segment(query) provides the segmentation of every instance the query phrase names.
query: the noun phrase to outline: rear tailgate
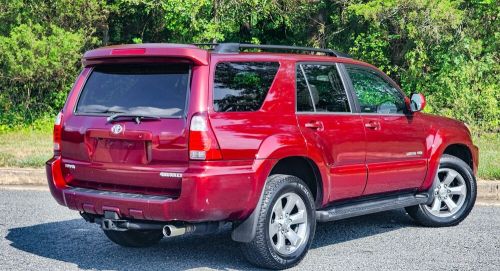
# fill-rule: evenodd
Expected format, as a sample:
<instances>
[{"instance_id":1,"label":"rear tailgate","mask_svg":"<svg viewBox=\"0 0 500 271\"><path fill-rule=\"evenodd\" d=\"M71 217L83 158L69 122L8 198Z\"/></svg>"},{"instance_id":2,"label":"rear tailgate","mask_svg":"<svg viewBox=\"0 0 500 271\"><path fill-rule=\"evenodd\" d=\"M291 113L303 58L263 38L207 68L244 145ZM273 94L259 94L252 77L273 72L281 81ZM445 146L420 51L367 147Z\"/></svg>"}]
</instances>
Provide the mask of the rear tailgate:
<instances>
[{"instance_id":1,"label":"rear tailgate","mask_svg":"<svg viewBox=\"0 0 500 271\"><path fill-rule=\"evenodd\" d=\"M153 122L142 122L138 124L131 122L120 122L111 124L106 122L106 117L90 117L73 115L66 120L62 136L61 153L63 165L63 173L67 182L72 186L124 192L170 195L175 196L180 193L180 178L171 173L184 173L188 162L187 139L185 119L164 119ZM123 132L116 135L111 132L111 127L117 124L123 126Z\"/></svg>"},{"instance_id":2,"label":"rear tailgate","mask_svg":"<svg viewBox=\"0 0 500 271\"><path fill-rule=\"evenodd\" d=\"M113 191L176 196L180 194L182 173L186 170L189 162L188 147L189 126L187 122L189 114L188 106L190 102L193 70L198 70L195 63L184 60L177 62L171 59L164 62L157 60L151 63L142 59L131 59L126 63L113 61L107 62L100 57L98 62L91 65L82 73L81 86L76 85L69 98L64 114L61 147L63 174L67 183L71 186ZM109 117L119 112L128 116L109 121ZM127 115L150 116L155 118L134 118ZM196 88L201 89L198 83Z\"/></svg>"}]
</instances>

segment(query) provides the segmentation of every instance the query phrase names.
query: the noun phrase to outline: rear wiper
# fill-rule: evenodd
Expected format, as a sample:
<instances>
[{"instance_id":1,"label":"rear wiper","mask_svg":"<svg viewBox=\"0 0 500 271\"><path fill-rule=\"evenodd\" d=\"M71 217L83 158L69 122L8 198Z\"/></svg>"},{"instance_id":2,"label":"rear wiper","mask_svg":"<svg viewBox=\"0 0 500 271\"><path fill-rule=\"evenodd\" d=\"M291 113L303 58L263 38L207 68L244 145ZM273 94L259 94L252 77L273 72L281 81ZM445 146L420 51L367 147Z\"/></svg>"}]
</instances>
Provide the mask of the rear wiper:
<instances>
[{"instance_id":1,"label":"rear wiper","mask_svg":"<svg viewBox=\"0 0 500 271\"><path fill-rule=\"evenodd\" d=\"M156 116L148 115L137 114L123 113L117 113L112 115L107 118L107 122L110 123L116 121L117 119L128 118L132 119L138 124L140 124L142 120L160 120L160 117Z\"/></svg>"}]
</instances>

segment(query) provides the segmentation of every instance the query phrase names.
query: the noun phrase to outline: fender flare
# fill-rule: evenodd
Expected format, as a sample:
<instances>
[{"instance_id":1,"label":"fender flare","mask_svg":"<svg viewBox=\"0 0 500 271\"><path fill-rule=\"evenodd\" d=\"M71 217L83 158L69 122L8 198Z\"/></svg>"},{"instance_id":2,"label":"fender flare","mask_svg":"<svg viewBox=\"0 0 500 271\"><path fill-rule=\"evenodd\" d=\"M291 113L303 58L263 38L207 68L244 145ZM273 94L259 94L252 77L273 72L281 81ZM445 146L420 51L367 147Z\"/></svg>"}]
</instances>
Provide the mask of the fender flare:
<instances>
[{"instance_id":1,"label":"fender flare","mask_svg":"<svg viewBox=\"0 0 500 271\"><path fill-rule=\"evenodd\" d=\"M440 159L447 148L452 145L457 144L463 145L468 148L472 155L471 145L465 144L461 138L468 137L465 132L461 133L457 133L457 131L445 128L440 128L435 132L434 139L432 143L432 147L429 152L428 165L428 169L426 178L422 184L419 190L426 190L432 188L434 178L437 173L439 167Z\"/></svg>"},{"instance_id":2,"label":"fender flare","mask_svg":"<svg viewBox=\"0 0 500 271\"><path fill-rule=\"evenodd\" d=\"M266 181L277 162L278 161L287 157L299 156L300 157L307 157L307 147L301 135L297 137L285 134L277 134L279 135L274 135L267 138L262 143L257 154L258 159L271 159L276 160L276 162L267 173L266 178L261 186L260 195L255 208L247 218L233 229L231 236L234 241L246 243L250 242L254 239L256 232L259 214L262 206L263 196L265 191ZM295 145L295 147L289 147L291 144L277 144L283 140L292 140L299 144ZM269 148L272 146L282 146L277 148Z\"/></svg>"}]
</instances>

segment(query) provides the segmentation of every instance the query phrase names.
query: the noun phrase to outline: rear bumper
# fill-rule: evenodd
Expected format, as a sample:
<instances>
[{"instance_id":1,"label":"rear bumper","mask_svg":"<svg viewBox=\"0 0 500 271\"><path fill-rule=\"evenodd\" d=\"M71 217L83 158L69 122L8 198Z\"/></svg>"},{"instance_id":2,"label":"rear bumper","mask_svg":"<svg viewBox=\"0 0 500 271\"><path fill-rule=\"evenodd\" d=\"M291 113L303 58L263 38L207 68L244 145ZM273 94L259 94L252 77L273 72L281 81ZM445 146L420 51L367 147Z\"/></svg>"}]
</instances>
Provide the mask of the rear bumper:
<instances>
[{"instance_id":1,"label":"rear bumper","mask_svg":"<svg viewBox=\"0 0 500 271\"><path fill-rule=\"evenodd\" d=\"M64 182L61 171L61 159L56 157L46 162L46 169L49 187L53 196L59 204L78 211L99 215L103 215L105 211L117 212L121 217L144 220L167 221L176 220L190 222L233 220L243 220L252 212L256 205L266 179L275 161L268 159L248 161L231 161L193 162L187 171L183 173L181 193L177 199L164 196L155 196L95 190L67 186Z\"/></svg>"}]
</instances>

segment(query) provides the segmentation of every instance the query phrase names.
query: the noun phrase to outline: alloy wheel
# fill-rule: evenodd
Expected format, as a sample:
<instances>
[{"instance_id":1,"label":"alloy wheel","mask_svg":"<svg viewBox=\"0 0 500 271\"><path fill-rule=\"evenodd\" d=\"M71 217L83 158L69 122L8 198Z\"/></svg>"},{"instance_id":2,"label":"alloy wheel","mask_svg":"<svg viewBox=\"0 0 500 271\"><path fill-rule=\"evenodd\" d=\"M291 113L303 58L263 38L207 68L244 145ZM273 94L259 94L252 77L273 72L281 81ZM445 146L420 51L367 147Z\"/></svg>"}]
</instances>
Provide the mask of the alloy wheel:
<instances>
[{"instance_id":1,"label":"alloy wheel","mask_svg":"<svg viewBox=\"0 0 500 271\"><path fill-rule=\"evenodd\" d=\"M462 176L455 170L448 168L441 168L436 176L438 184L434 190L434 200L430 205L426 205L425 208L433 215L439 217L450 217L458 212L464 204L467 194L467 186Z\"/></svg>"},{"instance_id":2,"label":"alloy wheel","mask_svg":"<svg viewBox=\"0 0 500 271\"><path fill-rule=\"evenodd\" d=\"M272 246L278 253L286 256L295 252L303 244L307 242L308 228L308 216L305 204L301 197L294 193L286 193L280 197L275 203L273 207L269 223L269 235Z\"/></svg>"}]
</instances>

